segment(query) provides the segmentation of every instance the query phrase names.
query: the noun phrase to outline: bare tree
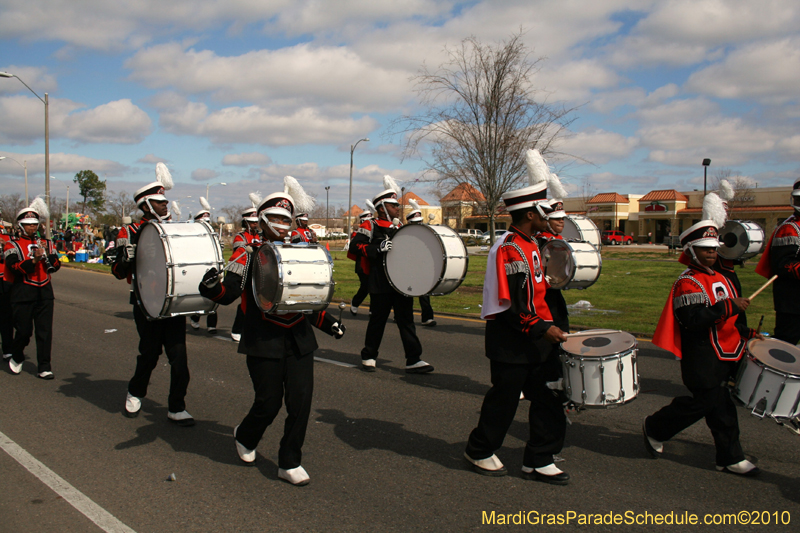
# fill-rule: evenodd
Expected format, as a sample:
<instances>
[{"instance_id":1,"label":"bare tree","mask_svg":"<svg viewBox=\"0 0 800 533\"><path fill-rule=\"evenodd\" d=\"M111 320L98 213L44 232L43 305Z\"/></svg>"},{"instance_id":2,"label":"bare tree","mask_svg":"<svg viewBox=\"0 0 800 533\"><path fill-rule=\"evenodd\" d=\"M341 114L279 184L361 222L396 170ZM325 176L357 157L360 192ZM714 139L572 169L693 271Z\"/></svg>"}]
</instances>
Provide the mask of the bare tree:
<instances>
[{"instance_id":1,"label":"bare tree","mask_svg":"<svg viewBox=\"0 0 800 533\"><path fill-rule=\"evenodd\" d=\"M2 219L13 224L15 222L17 213L26 206L24 199L22 199L20 194L17 193L13 194L0 196L0 209L2 212Z\"/></svg>"},{"instance_id":2,"label":"bare tree","mask_svg":"<svg viewBox=\"0 0 800 533\"><path fill-rule=\"evenodd\" d=\"M452 188L460 183L469 183L483 194L485 211L489 218L490 234L494 235L495 219L502 195L519 184L525 175L525 150L536 148L545 156L563 155L554 150L553 141L560 137L574 119L568 116L574 109L548 103L547 96L533 86L532 77L539 71L542 58L532 59L519 32L506 41L493 45L482 44L476 37L465 38L457 48L445 48L449 59L434 72L423 66L415 79L415 91L423 109L419 115L401 117L393 123L392 132L406 134L404 157L419 156L427 164L426 175L433 175L435 180Z\"/></svg>"},{"instance_id":3,"label":"bare tree","mask_svg":"<svg viewBox=\"0 0 800 533\"><path fill-rule=\"evenodd\" d=\"M241 228L241 213L246 209L253 206L249 205L236 205L226 206L218 210L221 213L225 216L227 223L234 224L234 228ZM240 229L235 229L236 233Z\"/></svg>"},{"instance_id":4,"label":"bare tree","mask_svg":"<svg viewBox=\"0 0 800 533\"><path fill-rule=\"evenodd\" d=\"M588 213L589 206L587 202L597 195L597 192L588 176L585 176L581 183L580 191L582 207L584 211Z\"/></svg>"},{"instance_id":5,"label":"bare tree","mask_svg":"<svg viewBox=\"0 0 800 533\"><path fill-rule=\"evenodd\" d=\"M721 168L716 171L712 180L712 191L719 193L720 189L720 181L727 180L734 192L734 198L727 202L729 211L732 213L734 209L739 209L744 207L752 202L753 198L755 183L751 178L739 175L734 175L732 170L725 168Z\"/></svg>"},{"instance_id":6,"label":"bare tree","mask_svg":"<svg viewBox=\"0 0 800 533\"><path fill-rule=\"evenodd\" d=\"M125 191L117 192L111 191L107 197L105 203L106 211L113 217L113 225L121 225L123 216L132 216L136 210L136 204L131 195Z\"/></svg>"}]
</instances>

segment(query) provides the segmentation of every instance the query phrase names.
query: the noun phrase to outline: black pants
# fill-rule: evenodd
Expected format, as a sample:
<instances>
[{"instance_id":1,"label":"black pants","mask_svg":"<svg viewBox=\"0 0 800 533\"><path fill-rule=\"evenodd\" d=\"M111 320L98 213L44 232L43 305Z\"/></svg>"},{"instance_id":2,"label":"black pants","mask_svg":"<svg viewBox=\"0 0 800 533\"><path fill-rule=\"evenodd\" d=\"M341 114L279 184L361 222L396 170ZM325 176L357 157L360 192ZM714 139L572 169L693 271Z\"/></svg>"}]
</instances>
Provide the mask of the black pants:
<instances>
[{"instance_id":1,"label":"black pants","mask_svg":"<svg viewBox=\"0 0 800 533\"><path fill-rule=\"evenodd\" d=\"M793 314L780 312L776 312L776 321L774 333L774 338L796 345L800 339L800 314Z\"/></svg>"},{"instance_id":2,"label":"black pants","mask_svg":"<svg viewBox=\"0 0 800 533\"><path fill-rule=\"evenodd\" d=\"M244 324L244 314L241 305L238 305L234 322L231 328L231 334L241 334Z\"/></svg>"},{"instance_id":3,"label":"black pants","mask_svg":"<svg viewBox=\"0 0 800 533\"><path fill-rule=\"evenodd\" d=\"M524 393L526 399L530 400L530 405L528 418L530 435L524 452L523 465L532 468L540 468L553 463L553 455L559 453L563 447L566 430L566 419L561 402L557 396L545 386L544 363L521 365L491 361L491 387L484 399L478 424L469 437L466 452L471 458L478 460L489 457L501 447L510 426L514 419L520 399L520 392Z\"/></svg>"},{"instance_id":4,"label":"black pants","mask_svg":"<svg viewBox=\"0 0 800 533\"><path fill-rule=\"evenodd\" d=\"M168 408L170 412L177 413L185 410L185 397L190 379L186 347L186 322L184 316L173 317L152 321L148 321L138 305L134 305L134 319L140 339L139 350L135 372L127 387L130 395L141 398L146 396L151 374L157 363L163 348L166 353L171 369L170 389L168 399Z\"/></svg>"},{"instance_id":5,"label":"black pants","mask_svg":"<svg viewBox=\"0 0 800 533\"><path fill-rule=\"evenodd\" d=\"M423 323L429 320L434 320L434 313L430 303L430 296L426 295L427 296L420 296L419 301L421 309L421 319Z\"/></svg>"},{"instance_id":6,"label":"black pants","mask_svg":"<svg viewBox=\"0 0 800 533\"><path fill-rule=\"evenodd\" d=\"M677 397L671 403L646 419L646 430L649 437L662 442L668 441L678 433L704 418L712 434L716 449L716 465L721 466L731 465L746 459L739 441L739 428L736 407L727 388L723 386L717 386L709 389L690 389L692 396Z\"/></svg>"},{"instance_id":7,"label":"black pants","mask_svg":"<svg viewBox=\"0 0 800 533\"><path fill-rule=\"evenodd\" d=\"M14 328L16 332L13 340L11 352L15 362L21 364L24 360L24 351L28 344L35 328L35 335L38 365L38 372L51 371L52 330L53 326L54 300L38 300L40 301L16 303L12 305Z\"/></svg>"},{"instance_id":8,"label":"black pants","mask_svg":"<svg viewBox=\"0 0 800 533\"><path fill-rule=\"evenodd\" d=\"M240 424L235 439L248 449L255 449L266 430L275 419L285 400L287 415L284 426L284 433L280 443L279 456L279 467L287 470L301 466L302 450L311 407L313 392L313 352L300 357L294 355L278 359L247 356L246 360L255 395L255 400L249 412Z\"/></svg>"},{"instance_id":9,"label":"black pants","mask_svg":"<svg viewBox=\"0 0 800 533\"><path fill-rule=\"evenodd\" d=\"M0 336L2 340L2 354L11 354L13 347L13 335L14 331L13 318L13 313L10 301L10 290L11 284L3 280L0 283Z\"/></svg>"},{"instance_id":10,"label":"black pants","mask_svg":"<svg viewBox=\"0 0 800 533\"><path fill-rule=\"evenodd\" d=\"M407 365L412 365L420 361L422 350L421 344L417 336L413 320L413 298L405 296L393 290L391 293L370 294L370 316L366 332L365 345L361 352L361 360L377 359L385 328L390 313L394 308L394 319L398 327L405 354Z\"/></svg>"},{"instance_id":11,"label":"black pants","mask_svg":"<svg viewBox=\"0 0 800 533\"><path fill-rule=\"evenodd\" d=\"M369 288L368 284L369 276L362 272L356 271L357 275L359 279L360 283L359 289L352 299L351 305L357 307L361 305L368 294L368 290Z\"/></svg>"},{"instance_id":12,"label":"black pants","mask_svg":"<svg viewBox=\"0 0 800 533\"><path fill-rule=\"evenodd\" d=\"M207 318L207 328L216 328L218 318L216 312L205 315ZM191 320L198 323L202 315L191 315Z\"/></svg>"}]
</instances>

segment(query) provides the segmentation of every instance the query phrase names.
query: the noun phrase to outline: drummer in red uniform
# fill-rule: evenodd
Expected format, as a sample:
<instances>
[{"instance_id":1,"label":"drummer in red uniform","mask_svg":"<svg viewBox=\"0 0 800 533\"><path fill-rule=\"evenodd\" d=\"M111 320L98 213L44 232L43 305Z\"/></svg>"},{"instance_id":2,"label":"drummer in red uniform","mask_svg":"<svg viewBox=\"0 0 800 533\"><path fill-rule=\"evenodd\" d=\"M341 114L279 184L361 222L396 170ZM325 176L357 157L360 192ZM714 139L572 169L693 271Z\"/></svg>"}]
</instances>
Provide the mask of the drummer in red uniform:
<instances>
[{"instance_id":1,"label":"drummer in red uniform","mask_svg":"<svg viewBox=\"0 0 800 533\"><path fill-rule=\"evenodd\" d=\"M681 359L681 372L683 383L693 395L677 397L671 403L652 415L645 418L643 424L644 445L653 458L659 458L664 452L664 443L704 417L712 433L716 449L716 470L747 476L759 474L759 469L746 459L739 440L739 428L736 408L727 385L736 368L736 362L742 358L748 338L764 338L755 331L737 324L738 315L750 305L749 299L742 297L730 281L712 268L716 261L719 244L718 227L704 203L704 219L683 232L680 237L683 251L679 261L688 267L679 277L673 286L655 332L653 343L673 353Z\"/></svg>"},{"instance_id":2,"label":"drummer in red uniform","mask_svg":"<svg viewBox=\"0 0 800 533\"><path fill-rule=\"evenodd\" d=\"M235 269L239 258L245 255L255 247L261 244L261 236L258 225L257 211L256 207L261 201L260 197L255 194L251 194L250 199L254 206L244 210L241 215L243 231L239 232L234 238L232 247L233 251L228 266ZM234 322L231 328L231 337L233 341L239 342L241 338L241 334L244 322L244 314L241 305L238 305ZM241 275L242 272L236 272Z\"/></svg>"},{"instance_id":3,"label":"drummer in red uniform","mask_svg":"<svg viewBox=\"0 0 800 533\"><path fill-rule=\"evenodd\" d=\"M369 293L369 261L366 257L354 254L348 251L347 257L355 262L355 271L359 281L359 288L351 301L350 312L353 316L357 315L360 306ZM359 216L359 225L373 218L371 210L365 210ZM350 236L351 241L356 236L357 232L353 231ZM371 204L369 200L366 201Z\"/></svg>"},{"instance_id":4,"label":"drummer in red uniform","mask_svg":"<svg viewBox=\"0 0 800 533\"><path fill-rule=\"evenodd\" d=\"M547 229L546 200L548 170L538 151L530 150L526 155L531 186L503 195L503 200L512 217L511 230L495 243L489 254L483 292L482 318L486 319L486 356L490 359L491 387L484 399L477 427L471 432L464 456L478 473L489 476L503 476L508 472L494 452L500 448L517 411L521 391L530 402L529 417L530 437L526 445L523 459L522 474L523 478L559 485L568 485L570 476L554 465L554 457L563 447L566 429L566 418L560 399L546 385L546 368L550 358L556 355L551 345L566 341L565 333L553 324L550 312L545 302L546 280L541 268L540 251L533 235Z\"/></svg>"},{"instance_id":5,"label":"drummer in red uniform","mask_svg":"<svg viewBox=\"0 0 800 533\"><path fill-rule=\"evenodd\" d=\"M318 243L318 238L315 232L308 227L308 218L309 216L307 212L302 213L298 213L295 218L296 224L296 228L292 231L290 239L291 243L298 243L302 242L314 244Z\"/></svg>"}]
</instances>

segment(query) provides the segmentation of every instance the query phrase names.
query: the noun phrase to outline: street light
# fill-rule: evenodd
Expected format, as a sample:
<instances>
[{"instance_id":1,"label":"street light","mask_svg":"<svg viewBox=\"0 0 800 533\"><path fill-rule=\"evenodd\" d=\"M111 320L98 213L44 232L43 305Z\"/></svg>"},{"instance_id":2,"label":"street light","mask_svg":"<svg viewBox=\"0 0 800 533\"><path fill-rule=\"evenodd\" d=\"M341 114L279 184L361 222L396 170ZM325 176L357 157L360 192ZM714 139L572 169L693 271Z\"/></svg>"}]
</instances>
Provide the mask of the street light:
<instances>
[{"instance_id":1,"label":"street light","mask_svg":"<svg viewBox=\"0 0 800 533\"><path fill-rule=\"evenodd\" d=\"M48 177L49 175L49 102L48 93L44 93L44 100L29 86L20 78L16 75L11 73L0 71L0 78L16 78L38 98L44 105L45 133L44 131L45 143L45 188L46 202L49 212L50 206L50 186ZM45 220L46 234L48 240L51 236L49 217Z\"/></svg>"},{"instance_id":2,"label":"street light","mask_svg":"<svg viewBox=\"0 0 800 533\"><path fill-rule=\"evenodd\" d=\"M702 164L704 167L704 196L705 198L707 187L707 169L710 164L711 164L711 160L709 158L705 158L704 160L703 158Z\"/></svg>"},{"instance_id":3,"label":"street light","mask_svg":"<svg viewBox=\"0 0 800 533\"><path fill-rule=\"evenodd\" d=\"M351 229L351 225L352 197L352 187L353 165L353 154L356 147L360 142L364 141L369 142L369 138L362 138L357 141L354 145L351 145L350 156L350 176L349 185L348 208L347 227L346 232L349 237Z\"/></svg>"},{"instance_id":4,"label":"street light","mask_svg":"<svg viewBox=\"0 0 800 533\"><path fill-rule=\"evenodd\" d=\"M326 186L325 188L326 192L326 234L329 238L330 231L329 222L329 191L331 187L330 186Z\"/></svg>"},{"instance_id":5,"label":"street light","mask_svg":"<svg viewBox=\"0 0 800 533\"><path fill-rule=\"evenodd\" d=\"M222 183L215 183L211 184L207 183L206 199L208 202L209 198L209 190L210 186L214 185L218 185L225 186L228 184L224 182L220 182Z\"/></svg>"},{"instance_id":6,"label":"street light","mask_svg":"<svg viewBox=\"0 0 800 533\"><path fill-rule=\"evenodd\" d=\"M16 160L10 157L4 156L0 156L0 160L7 159L13 161L22 166L24 170L25 182L25 200L26 206L29 205L28 192L27 168L27 161L23 159L23 164L21 164Z\"/></svg>"}]
</instances>

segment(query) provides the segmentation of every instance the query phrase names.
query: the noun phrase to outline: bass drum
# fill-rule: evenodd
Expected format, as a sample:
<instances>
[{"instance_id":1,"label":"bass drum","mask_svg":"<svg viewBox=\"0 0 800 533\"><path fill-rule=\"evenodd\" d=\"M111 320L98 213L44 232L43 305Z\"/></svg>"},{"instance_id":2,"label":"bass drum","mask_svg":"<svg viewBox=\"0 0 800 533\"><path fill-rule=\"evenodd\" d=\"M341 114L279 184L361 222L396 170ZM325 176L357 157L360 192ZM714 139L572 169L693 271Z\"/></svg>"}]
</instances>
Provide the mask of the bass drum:
<instances>
[{"instance_id":1,"label":"bass drum","mask_svg":"<svg viewBox=\"0 0 800 533\"><path fill-rule=\"evenodd\" d=\"M198 287L206 271L211 268L222 270L224 263L219 237L208 224L201 222L149 222L140 226L135 256L136 268L133 282L138 302L148 319L153 320L182 315L207 314L217 309L217 304L199 294Z\"/></svg>"},{"instance_id":2,"label":"bass drum","mask_svg":"<svg viewBox=\"0 0 800 533\"><path fill-rule=\"evenodd\" d=\"M460 236L452 229L446 226L438 225L410 224L399 228L392 238L392 249L386 254L384 265L387 277L393 288L402 294L412 297L427 295L446 295L457 289L463 281L467 273L468 261L467 250Z\"/></svg>"},{"instance_id":3,"label":"bass drum","mask_svg":"<svg viewBox=\"0 0 800 533\"><path fill-rule=\"evenodd\" d=\"M593 244L599 251L602 245L601 240L601 233L593 221L585 216L581 215L569 215L564 218L565 223L563 231L560 236L567 241L576 242L587 242Z\"/></svg>"},{"instance_id":4,"label":"bass drum","mask_svg":"<svg viewBox=\"0 0 800 533\"><path fill-rule=\"evenodd\" d=\"M544 244L542 249L545 265L545 274L551 287L555 289L585 289L594 284L599 278L602 266L602 256L592 244L585 242L569 242L559 239L553 239Z\"/></svg>"},{"instance_id":5,"label":"bass drum","mask_svg":"<svg viewBox=\"0 0 800 533\"><path fill-rule=\"evenodd\" d=\"M764 231L758 224L748 221L728 220L719 233L721 246L718 249L718 254L725 259L730 260L739 260L743 261L751 258L762 252L765 246Z\"/></svg>"},{"instance_id":6,"label":"bass drum","mask_svg":"<svg viewBox=\"0 0 800 533\"><path fill-rule=\"evenodd\" d=\"M252 282L253 293L258 306L265 313L280 315L291 313L309 313L326 309L332 299L335 283L332 276L333 270L333 261L328 251L323 247L316 244L302 243L279 243L269 242L262 245L254 255Z\"/></svg>"}]
</instances>

